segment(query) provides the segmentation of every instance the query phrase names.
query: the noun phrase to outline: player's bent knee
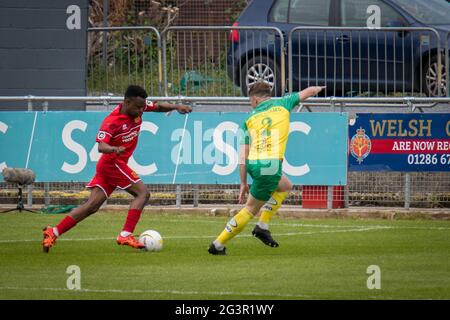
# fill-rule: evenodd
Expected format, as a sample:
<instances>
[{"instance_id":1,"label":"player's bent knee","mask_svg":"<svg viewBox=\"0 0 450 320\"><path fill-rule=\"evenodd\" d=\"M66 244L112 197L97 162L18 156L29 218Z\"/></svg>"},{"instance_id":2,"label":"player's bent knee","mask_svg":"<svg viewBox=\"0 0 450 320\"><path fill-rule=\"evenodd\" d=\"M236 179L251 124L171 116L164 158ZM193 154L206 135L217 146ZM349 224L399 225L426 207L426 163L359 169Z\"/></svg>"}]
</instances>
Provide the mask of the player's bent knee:
<instances>
[{"instance_id":1,"label":"player's bent knee","mask_svg":"<svg viewBox=\"0 0 450 320\"><path fill-rule=\"evenodd\" d=\"M143 190L137 193L136 199L137 198L144 200L146 202L148 201L150 197L150 194L147 189Z\"/></svg>"},{"instance_id":2,"label":"player's bent knee","mask_svg":"<svg viewBox=\"0 0 450 320\"><path fill-rule=\"evenodd\" d=\"M88 212L88 214L92 214L98 211L100 208L102 204L103 203L87 203L86 206L86 208Z\"/></svg>"},{"instance_id":3,"label":"player's bent knee","mask_svg":"<svg viewBox=\"0 0 450 320\"><path fill-rule=\"evenodd\" d=\"M277 191L282 192L288 192L292 191L294 186L291 181L287 180L281 182L279 186L277 190Z\"/></svg>"},{"instance_id":4,"label":"player's bent knee","mask_svg":"<svg viewBox=\"0 0 450 320\"><path fill-rule=\"evenodd\" d=\"M293 189L294 185L291 183L290 182L287 186L287 190L284 191L287 192L294 190Z\"/></svg>"}]
</instances>

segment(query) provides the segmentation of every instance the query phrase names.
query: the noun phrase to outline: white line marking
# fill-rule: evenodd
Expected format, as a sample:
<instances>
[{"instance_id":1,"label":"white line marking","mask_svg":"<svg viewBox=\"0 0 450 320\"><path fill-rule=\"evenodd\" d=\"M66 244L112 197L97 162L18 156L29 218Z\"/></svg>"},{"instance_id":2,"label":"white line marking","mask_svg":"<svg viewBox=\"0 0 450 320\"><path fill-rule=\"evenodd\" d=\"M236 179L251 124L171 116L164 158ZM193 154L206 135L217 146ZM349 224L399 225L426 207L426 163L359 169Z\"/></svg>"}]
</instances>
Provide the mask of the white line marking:
<instances>
[{"instance_id":1,"label":"white line marking","mask_svg":"<svg viewBox=\"0 0 450 320\"><path fill-rule=\"evenodd\" d=\"M300 227L325 228L362 228L373 227L391 229L408 229L431 230L450 230L450 227L423 227L401 226L395 226L373 225L335 225L313 224L291 223L284 223L270 223L269 226L277 226ZM196 220L189 217L185 219L152 219L152 221L165 222L179 222L202 223L212 223L217 224L217 220ZM254 225L258 222L249 222L249 225ZM225 220L229 219L229 217L223 216L222 218Z\"/></svg>"},{"instance_id":2,"label":"white line marking","mask_svg":"<svg viewBox=\"0 0 450 320\"><path fill-rule=\"evenodd\" d=\"M285 236L308 235L326 233L359 232L377 230L395 230L404 229L427 230L450 230L450 228L442 227L423 227L401 226L387 226L379 225L365 226L357 225L353 226L349 225L344 226L340 225L305 224L291 223L270 223L271 226L301 227L328 228L335 228L339 230L327 231L307 231L297 232L277 233L273 233L274 236ZM184 219L152 219L152 221L171 222L212 223L217 224L217 221L211 220L193 220L189 218ZM116 238L108 237L100 237L96 238L93 237L89 238L66 238L58 239L58 241L94 241L113 240ZM166 239L208 239L215 238L216 234L212 236L171 236L163 237ZM40 242L42 240L36 239L0 239L0 243ZM250 235L239 235L236 237L253 237ZM249 225L255 225L257 222L250 222Z\"/></svg>"},{"instance_id":3,"label":"white line marking","mask_svg":"<svg viewBox=\"0 0 450 320\"><path fill-rule=\"evenodd\" d=\"M129 290L105 289L89 289L71 290L64 288L36 288L14 287L0 287L0 290L13 290L36 291L44 291L67 292L76 293L80 292L85 293L108 293L139 294L146 293L163 294L186 295L206 295L229 296L237 295L246 296L269 297L299 298L311 298L311 296L299 294L280 294L274 293L252 292L234 292L226 291L212 292L171 290L141 290L137 289Z\"/></svg>"},{"instance_id":4,"label":"white line marking","mask_svg":"<svg viewBox=\"0 0 450 320\"><path fill-rule=\"evenodd\" d=\"M310 295L298 294L280 294L274 293L252 292L235 292L225 291L213 292L170 290L149 290L133 289L129 290L107 289L90 289L70 290L66 288L40 288L18 287L0 287L0 291L5 290L32 291L47 291L56 292L79 293L108 293L131 294L143 294L147 293L152 294L162 294L185 295L206 295L229 296L237 295L253 297L271 297L294 298L314 298ZM383 300L389 299L390 300L404 300L417 299L410 297L406 298L383 296L369 296L368 299ZM340 294L344 295L349 292L326 292L323 294ZM421 300L434 300L437 298L417 298Z\"/></svg>"},{"instance_id":5,"label":"white line marking","mask_svg":"<svg viewBox=\"0 0 450 320\"><path fill-rule=\"evenodd\" d=\"M31 150L33 142L35 129L37 117L38 113L36 111L33 124L32 131L30 138L29 146L27 156L25 168L28 168L29 160L31 154Z\"/></svg>"},{"instance_id":6,"label":"white line marking","mask_svg":"<svg viewBox=\"0 0 450 320\"><path fill-rule=\"evenodd\" d=\"M180 143L180 147L179 147L177 159L176 163L176 167L174 173L173 180L172 184L175 184L176 177L179 164L179 160L181 155L181 151L183 146L184 136L185 136L187 121L189 116L189 112L188 114L186 114L184 125L183 127L183 131Z\"/></svg>"},{"instance_id":7,"label":"white line marking","mask_svg":"<svg viewBox=\"0 0 450 320\"><path fill-rule=\"evenodd\" d=\"M275 233L272 234L275 236L286 236L307 235L317 234L328 233L338 233L355 232L359 232L375 230L380 230L383 228L354 228L356 229L338 230L332 231L300 232ZM214 236L178 236L164 237L167 239L200 239L207 238L211 239L216 237L216 235ZM254 237L251 235L243 235L242 234L235 236L238 238L247 238Z\"/></svg>"},{"instance_id":8,"label":"white line marking","mask_svg":"<svg viewBox=\"0 0 450 320\"><path fill-rule=\"evenodd\" d=\"M269 224L272 225L280 226L303 227L307 227L328 228L369 228L394 229L407 229L428 230L450 230L450 228L444 227L423 227L401 226L393 226L373 225L369 225L365 226L357 225L353 226L349 225L336 226L332 225L326 225L300 224L296 224L279 223L275 224Z\"/></svg>"},{"instance_id":9,"label":"white line marking","mask_svg":"<svg viewBox=\"0 0 450 320\"><path fill-rule=\"evenodd\" d=\"M350 229L322 231L308 232L297 232L277 233L273 233L274 236L286 236L307 235L327 233L338 233L355 232L359 232L375 230L381 230L386 228L373 227L368 228L358 228ZM58 239L58 241L94 241L109 240L113 240L116 238L108 237L100 237L98 238L66 238ZM163 239L213 239L218 235L211 235L209 236L167 236ZM6 240L0 240L0 243L9 243L32 242L40 242L41 240L26 239L22 239L12 240L4 239ZM251 235L239 235L237 237L241 238L245 238L254 237Z\"/></svg>"},{"instance_id":10,"label":"white line marking","mask_svg":"<svg viewBox=\"0 0 450 320\"><path fill-rule=\"evenodd\" d=\"M346 229L330 231L326 231L306 232L301 232L296 233L294 232L286 233L274 234L277 236L286 236L305 235L317 234L332 233L341 233L356 232L360 232L376 230L383 230L387 228L370 227L372 228L362 228L350 229Z\"/></svg>"}]
</instances>

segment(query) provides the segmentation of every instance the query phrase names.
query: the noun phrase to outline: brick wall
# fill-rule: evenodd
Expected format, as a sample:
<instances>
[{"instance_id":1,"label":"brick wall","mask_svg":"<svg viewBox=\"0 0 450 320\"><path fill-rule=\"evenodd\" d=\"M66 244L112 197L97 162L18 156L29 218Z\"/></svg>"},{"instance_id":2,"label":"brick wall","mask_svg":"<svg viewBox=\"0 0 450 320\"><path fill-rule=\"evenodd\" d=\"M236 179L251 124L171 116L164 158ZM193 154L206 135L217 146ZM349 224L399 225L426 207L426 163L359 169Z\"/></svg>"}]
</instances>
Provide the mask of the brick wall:
<instances>
[{"instance_id":1,"label":"brick wall","mask_svg":"<svg viewBox=\"0 0 450 320\"><path fill-rule=\"evenodd\" d=\"M184 1L180 0L179 15L175 25L180 26L231 26L245 5L247 1L239 0L192 0ZM222 32L210 32L212 33L192 34L180 35L179 39L187 37L188 41L180 41L178 45L180 64L189 70L191 64L198 66L207 63L219 63L218 58L221 52L226 46L225 42L228 40L228 36Z\"/></svg>"},{"instance_id":2,"label":"brick wall","mask_svg":"<svg viewBox=\"0 0 450 320\"><path fill-rule=\"evenodd\" d=\"M196 26L203 25L230 25L235 21L233 21L244 7L248 0L167 0L156 0L165 6L179 7L179 15L175 24L181 26L192 25ZM134 0L133 3L132 8L136 12L144 12L149 10L152 6L152 0Z\"/></svg>"},{"instance_id":3,"label":"brick wall","mask_svg":"<svg viewBox=\"0 0 450 320\"><path fill-rule=\"evenodd\" d=\"M202 0L190 0L180 7L180 14L177 20L177 25L191 25L196 26L200 25L219 26L223 25L227 26L231 25L234 21L233 17L236 17L243 8L244 1L240 0L212 0L208 1Z\"/></svg>"}]
</instances>

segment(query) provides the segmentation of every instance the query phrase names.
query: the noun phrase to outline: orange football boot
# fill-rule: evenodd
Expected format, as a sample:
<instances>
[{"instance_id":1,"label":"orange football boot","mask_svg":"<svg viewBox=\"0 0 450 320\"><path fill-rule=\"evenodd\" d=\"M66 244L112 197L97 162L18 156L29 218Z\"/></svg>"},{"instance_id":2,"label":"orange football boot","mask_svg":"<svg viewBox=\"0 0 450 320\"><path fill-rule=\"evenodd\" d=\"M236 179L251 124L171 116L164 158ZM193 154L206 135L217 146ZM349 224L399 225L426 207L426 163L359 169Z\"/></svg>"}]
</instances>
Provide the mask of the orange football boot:
<instances>
[{"instance_id":1,"label":"orange football boot","mask_svg":"<svg viewBox=\"0 0 450 320\"><path fill-rule=\"evenodd\" d=\"M47 227L43 229L43 239L42 244L43 252L48 253L50 248L55 244L57 237L54 233L53 228L49 226L47 226Z\"/></svg>"},{"instance_id":2,"label":"orange football boot","mask_svg":"<svg viewBox=\"0 0 450 320\"><path fill-rule=\"evenodd\" d=\"M124 237L119 234L119 235L117 238L117 244L122 245L126 245L131 247L134 248L140 249L145 248L145 245L141 243L137 240L135 238L132 234L128 235L129 236Z\"/></svg>"}]
</instances>

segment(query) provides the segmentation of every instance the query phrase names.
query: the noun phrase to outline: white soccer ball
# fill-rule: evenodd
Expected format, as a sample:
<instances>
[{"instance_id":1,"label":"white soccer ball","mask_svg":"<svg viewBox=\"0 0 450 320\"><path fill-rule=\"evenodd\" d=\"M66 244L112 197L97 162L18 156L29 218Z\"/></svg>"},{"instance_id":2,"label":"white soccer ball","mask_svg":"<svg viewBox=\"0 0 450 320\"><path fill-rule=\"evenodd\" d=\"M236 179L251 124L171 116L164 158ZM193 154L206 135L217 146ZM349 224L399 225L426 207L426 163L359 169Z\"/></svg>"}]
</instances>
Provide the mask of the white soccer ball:
<instances>
[{"instance_id":1,"label":"white soccer ball","mask_svg":"<svg viewBox=\"0 0 450 320\"><path fill-rule=\"evenodd\" d=\"M145 245L145 247L147 251L156 252L161 250L163 246L163 240L161 236L157 231L153 230L147 230L142 233L139 237L139 242Z\"/></svg>"}]
</instances>

